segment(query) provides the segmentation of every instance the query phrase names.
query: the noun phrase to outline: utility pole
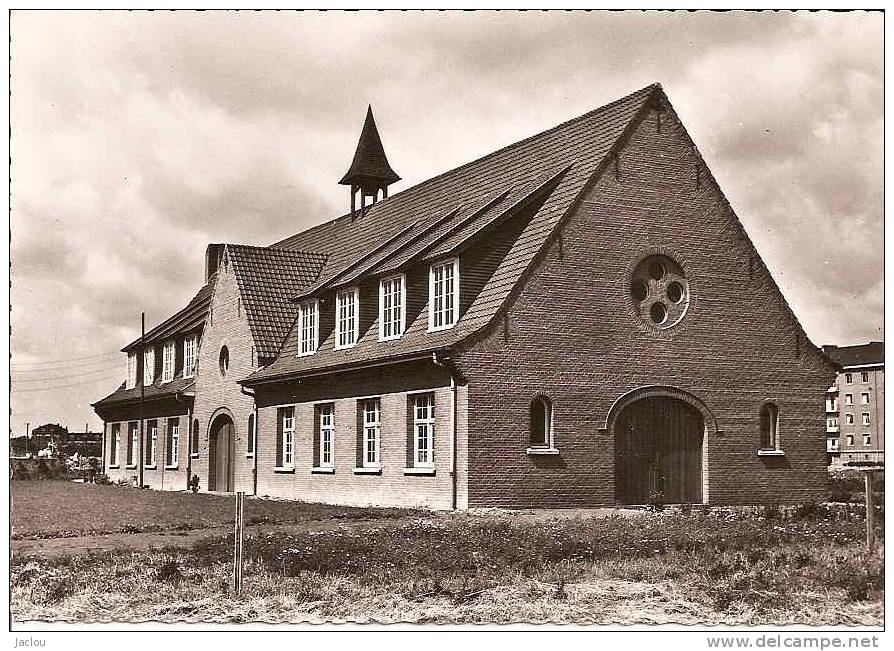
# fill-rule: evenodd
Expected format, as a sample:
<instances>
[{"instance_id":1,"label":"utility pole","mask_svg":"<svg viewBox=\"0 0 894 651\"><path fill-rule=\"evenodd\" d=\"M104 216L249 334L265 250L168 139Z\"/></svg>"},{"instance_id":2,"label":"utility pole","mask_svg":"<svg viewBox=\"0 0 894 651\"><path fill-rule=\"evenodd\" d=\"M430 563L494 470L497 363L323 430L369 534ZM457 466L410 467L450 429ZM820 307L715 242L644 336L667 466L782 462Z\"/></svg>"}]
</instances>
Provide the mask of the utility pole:
<instances>
[{"instance_id":1,"label":"utility pole","mask_svg":"<svg viewBox=\"0 0 894 651\"><path fill-rule=\"evenodd\" d=\"M145 371L143 367L144 361L145 312L141 312L141 333L138 357L136 361L137 374L137 378L140 388L139 415L139 465L138 469L139 487L143 489L144 483L144 447L145 443L144 426L144 391L145 385L143 380Z\"/></svg>"},{"instance_id":2,"label":"utility pole","mask_svg":"<svg viewBox=\"0 0 894 651\"><path fill-rule=\"evenodd\" d=\"M26 435L25 439L26 452L26 456L30 456L30 422L26 422Z\"/></svg>"}]
</instances>

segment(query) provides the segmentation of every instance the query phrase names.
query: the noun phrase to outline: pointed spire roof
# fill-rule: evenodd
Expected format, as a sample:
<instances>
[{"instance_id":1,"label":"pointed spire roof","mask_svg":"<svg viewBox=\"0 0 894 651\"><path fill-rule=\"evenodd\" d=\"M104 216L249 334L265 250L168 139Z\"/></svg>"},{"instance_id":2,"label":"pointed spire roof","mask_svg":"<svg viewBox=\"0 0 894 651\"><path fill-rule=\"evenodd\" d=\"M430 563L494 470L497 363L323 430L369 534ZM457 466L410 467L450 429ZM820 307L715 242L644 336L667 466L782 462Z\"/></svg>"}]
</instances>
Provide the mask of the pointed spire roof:
<instances>
[{"instance_id":1,"label":"pointed spire roof","mask_svg":"<svg viewBox=\"0 0 894 651\"><path fill-rule=\"evenodd\" d=\"M371 183L386 186L401 179L389 165L375 122L370 104L350 169L338 183L344 185L367 185Z\"/></svg>"}]
</instances>

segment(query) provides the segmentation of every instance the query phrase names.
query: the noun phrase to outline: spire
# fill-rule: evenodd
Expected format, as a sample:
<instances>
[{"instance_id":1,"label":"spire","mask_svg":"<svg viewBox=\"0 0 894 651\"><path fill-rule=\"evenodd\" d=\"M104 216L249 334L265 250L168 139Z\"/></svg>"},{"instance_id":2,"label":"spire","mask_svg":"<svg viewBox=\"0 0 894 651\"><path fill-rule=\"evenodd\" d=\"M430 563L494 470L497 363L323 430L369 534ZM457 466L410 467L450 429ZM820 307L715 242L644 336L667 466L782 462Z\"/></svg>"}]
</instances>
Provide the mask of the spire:
<instances>
[{"instance_id":1,"label":"spire","mask_svg":"<svg viewBox=\"0 0 894 651\"><path fill-rule=\"evenodd\" d=\"M366 117L351 166L338 184L351 186L352 215L355 209L355 196L358 189L361 193L361 215L365 206L365 200L367 196L372 197L374 204L378 198L378 192L382 190L383 198L388 196L388 186L401 179L389 165L374 119L371 107L369 105Z\"/></svg>"}]
</instances>

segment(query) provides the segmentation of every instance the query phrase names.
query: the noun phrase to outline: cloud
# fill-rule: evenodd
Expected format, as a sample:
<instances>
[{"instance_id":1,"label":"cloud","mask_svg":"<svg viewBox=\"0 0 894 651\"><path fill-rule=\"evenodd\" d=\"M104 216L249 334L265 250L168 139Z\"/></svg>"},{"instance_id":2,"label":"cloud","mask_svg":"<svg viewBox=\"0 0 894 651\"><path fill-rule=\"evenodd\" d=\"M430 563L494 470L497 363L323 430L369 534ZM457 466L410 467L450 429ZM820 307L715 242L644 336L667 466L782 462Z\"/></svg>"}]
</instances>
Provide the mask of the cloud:
<instances>
[{"instance_id":1,"label":"cloud","mask_svg":"<svg viewBox=\"0 0 894 651\"><path fill-rule=\"evenodd\" d=\"M54 394L38 391L13 394L13 427L20 430L23 420L99 423L87 405L122 380L119 348L138 334L139 312L146 310L149 327L186 303L201 283L205 244L224 241L267 244L346 211L347 192L335 183L348 166L368 101L372 103L388 154L404 188L659 80L809 334L816 343L853 343L882 336L883 20L879 13L660 12L39 12L15 11L11 18L12 126L12 373L23 389L53 384L52 375L82 368L92 372L82 385Z\"/></svg>"}]
</instances>

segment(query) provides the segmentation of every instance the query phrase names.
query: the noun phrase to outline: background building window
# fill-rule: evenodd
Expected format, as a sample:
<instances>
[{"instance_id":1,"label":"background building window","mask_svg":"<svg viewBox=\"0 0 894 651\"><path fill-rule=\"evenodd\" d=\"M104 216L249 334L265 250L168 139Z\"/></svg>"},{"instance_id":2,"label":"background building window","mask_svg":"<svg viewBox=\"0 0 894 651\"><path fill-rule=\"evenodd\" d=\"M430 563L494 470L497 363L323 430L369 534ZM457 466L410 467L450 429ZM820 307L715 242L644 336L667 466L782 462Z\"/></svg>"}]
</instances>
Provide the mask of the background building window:
<instances>
[{"instance_id":1,"label":"background building window","mask_svg":"<svg viewBox=\"0 0 894 651\"><path fill-rule=\"evenodd\" d=\"M845 404L848 405L853 405L853 394L845 394Z\"/></svg>"},{"instance_id":2,"label":"background building window","mask_svg":"<svg viewBox=\"0 0 894 651\"><path fill-rule=\"evenodd\" d=\"M356 288L352 288L338 293L337 296L336 306L337 312L336 316L337 324L336 348L344 348L354 346L357 339L358 319L357 310L358 296L358 292Z\"/></svg>"},{"instance_id":3,"label":"background building window","mask_svg":"<svg viewBox=\"0 0 894 651\"><path fill-rule=\"evenodd\" d=\"M385 340L398 338L402 335L404 328L404 293L403 289L404 281L404 276L396 276L381 280L380 287L380 331L379 335L381 340Z\"/></svg>"},{"instance_id":4,"label":"background building window","mask_svg":"<svg viewBox=\"0 0 894 651\"><path fill-rule=\"evenodd\" d=\"M864 434L863 437L863 445L866 446L870 446L871 444L871 435L869 434Z\"/></svg>"},{"instance_id":5,"label":"background building window","mask_svg":"<svg viewBox=\"0 0 894 651\"><path fill-rule=\"evenodd\" d=\"M852 413L849 413L845 414L845 424L848 425L853 425L854 423L854 416Z\"/></svg>"},{"instance_id":6,"label":"background building window","mask_svg":"<svg viewBox=\"0 0 894 651\"><path fill-rule=\"evenodd\" d=\"M155 349L152 346L144 351L143 356L143 384L147 386L151 385L154 381L155 359Z\"/></svg>"},{"instance_id":7,"label":"background building window","mask_svg":"<svg viewBox=\"0 0 894 651\"><path fill-rule=\"evenodd\" d=\"M854 446L854 435L852 434L847 434L846 437L846 445L852 447Z\"/></svg>"},{"instance_id":8,"label":"background building window","mask_svg":"<svg viewBox=\"0 0 894 651\"><path fill-rule=\"evenodd\" d=\"M861 382L864 383L868 383L869 381L869 376L868 372L861 372Z\"/></svg>"},{"instance_id":9,"label":"background building window","mask_svg":"<svg viewBox=\"0 0 894 651\"><path fill-rule=\"evenodd\" d=\"M197 339L196 335L188 335L184 341L184 369L183 374L184 378L190 378L194 376L197 357Z\"/></svg>"},{"instance_id":10,"label":"background building window","mask_svg":"<svg viewBox=\"0 0 894 651\"><path fill-rule=\"evenodd\" d=\"M163 359L162 382L165 383L172 381L174 379L175 359L175 344L172 340L164 344L163 351Z\"/></svg>"},{"instance_id":11,"label":"background building window","mask_svg":"<svg viewBox=\"0 0 894 651\"><path fill-rule=\"evenodd\" d=\"M530 446L533 448L551 448L553 444L552 439L552 409L550 401L546 398L542 396L537 396L531 401L530 408L530 418L529 422L530 430Z\"/></svg>"},{"instance_id":12,"label":"background building window","mask_svg":"<svg viewBox=\"0 0 894 651\"><path fill-rule=\"evenodd\" d=\"M452 327L458 319L458 302L457 298L458 272L458 264L455 259L447 262L431 266L430 271L429 304L429 330L438 330Z\"/></svg>"},{"instance_id":13,"label":"background building window","mask_svg":"<svg viewBox=\"0 0 894 651\"><path fill-rule=\"evenodd\" d=\"M414 448L413 465L417 467L434 467L435 402L434 392L415 394L413 401L413 413Z\"/></svg>"},{"instance_id":14,"label":"background building window","mask_svg":"<svg viewBox=\"0 0 894 651\"><path fill-rule=\"evenodd\" d=\"M312 354L316 351L318 344L318 301L310 301L302 304L300 308L300 355L307 355Z\"/></svg>"},{"instance_id":15,"label":"background building window","mask_svg":"<svg viewBox=\"0 0 894 651\"><path fill-rule=\"evenodd\" d=\"M776 450L780 449L779 433L778 428L778 409L776 405L772 403L766 403L761 407L760 414L761 442L761 449L768 450Z\"/></svg>"},{"instance_id":16,"label":"background building window","mask_svg":"<svg viewBox=\"0 0 894 651\"><path fill-rule=\"evenodd\" d=\"M866 426L870 425L870 413L866 412L862 412L862 425Z\"/></svg>"},{"instance_id":17,"label":"background building window","mask_svg":"<svg viewBox=\"0 0 894 651\"><path fill-rule=\"evenodd\" d=\"M845 373L845 383L848 384L852 384L853 382L853 377L852 373Z\"/></svg>"},{"instance_id":18,"label":"background building window","mask_svg":"<svg viewBox=\"0 0 894 651\"><path fill-rule=\"evenodd\" d=\"M870 400L870 395L868 392L864 392L862 393L861 394L861 404L869 404Z\"/></svg>"}]
</instances>

